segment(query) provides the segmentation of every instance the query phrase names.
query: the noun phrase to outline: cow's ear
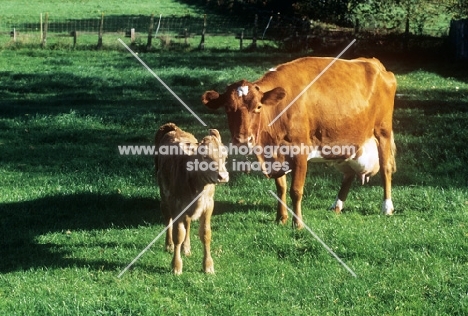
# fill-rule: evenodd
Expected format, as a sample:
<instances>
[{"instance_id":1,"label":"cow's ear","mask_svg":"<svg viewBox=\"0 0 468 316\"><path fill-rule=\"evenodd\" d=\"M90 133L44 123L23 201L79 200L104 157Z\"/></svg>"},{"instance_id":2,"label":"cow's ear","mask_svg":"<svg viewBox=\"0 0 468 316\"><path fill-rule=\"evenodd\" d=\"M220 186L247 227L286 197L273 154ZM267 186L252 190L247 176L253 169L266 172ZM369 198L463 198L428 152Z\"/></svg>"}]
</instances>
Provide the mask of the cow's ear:
<instances>
[{"instance_id":1,"label":"cow's ear","mask_svg":"<svg viewBox=\"0 0 468 316\"><path fill-rule=\"evenodd\" d=\"M261 103L268 106L271 105L277 105L280 101L284 99L286 95L286 91L282 88L278 87L266 92L265 92L262 98Z\"/></svg>"},{"instance_id":2,"label":"cow's ear","mask_svg":"<svg viewBox=\"0 0 468 316\"><path fill-rule=\"evenodd\" d=\"M207 91L203 94L202 99L203 104L209 108L212 109L218 109L222 104L219 93L215 91L211 90L212 91Z\"/></svg>"}]
</instances>

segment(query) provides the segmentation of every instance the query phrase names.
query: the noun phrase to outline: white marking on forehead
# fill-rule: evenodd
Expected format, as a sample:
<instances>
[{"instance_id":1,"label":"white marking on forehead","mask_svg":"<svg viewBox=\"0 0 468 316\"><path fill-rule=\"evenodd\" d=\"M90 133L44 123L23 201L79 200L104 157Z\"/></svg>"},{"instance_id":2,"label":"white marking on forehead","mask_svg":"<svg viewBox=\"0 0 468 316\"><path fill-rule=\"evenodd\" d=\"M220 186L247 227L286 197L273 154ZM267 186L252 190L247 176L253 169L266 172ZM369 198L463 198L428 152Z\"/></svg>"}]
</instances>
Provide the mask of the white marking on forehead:
<instances>
[{"instance_id":1,"label":"white marking on forehead","mask_svg":"<svg viewBox=\"0 0 468 316\"><path fill-rule=\"evenodd\" d=\"M247 96L249 91L249 87L247 86L239 86L237 89L238 95L239 97L246 96Z\"/></svg>"},{"instance_id":2,"label":"white marking on forehead","mask_svg":"<svg viewBox=\"0 0 468 316\"><path fill-rule=\"evenodd\" d=\"M275 68L270 68L269 71L277 71L277 69Z\"/></svg>"}]
</instances>

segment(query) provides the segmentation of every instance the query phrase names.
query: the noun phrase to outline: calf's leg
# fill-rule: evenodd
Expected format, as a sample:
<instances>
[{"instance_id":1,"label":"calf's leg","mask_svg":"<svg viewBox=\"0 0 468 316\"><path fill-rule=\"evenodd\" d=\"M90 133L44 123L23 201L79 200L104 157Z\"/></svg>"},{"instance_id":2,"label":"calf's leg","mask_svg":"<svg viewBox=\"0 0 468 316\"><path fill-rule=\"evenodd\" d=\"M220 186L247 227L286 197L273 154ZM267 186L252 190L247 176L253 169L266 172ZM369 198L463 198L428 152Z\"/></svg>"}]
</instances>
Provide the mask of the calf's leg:
<instances>
[{"instance_id":1,"label":"calf's leg","mask_svg":"<svg viewBox=\"0 0 468 316\"><path fill-rule=\"evenodd\" d=\"M213 260L211 256L210 246L211 242L211 216L213 207L212 206L201 216L200 221L199 235L204 247L203 267L204 273L214 273L214 265Z\"/></svg>"},{"instance_id":2,"label":"calf's leg","mask_svg":"<svg viewBox=\"0 0 468 316\"><path fill-rule=\"evenodd\" d=\"M185 240L183 242L182 247L184 254L184 255L189 256L191 255L191 249L190 232L191 218L188 216L184 216L184 220L183 218L185 228L186 228Z\"/></svg>"},{"instance_id":3,"label":"calf's leg","mask_svg":"<svg viewBox=\"0 0 468 316\"><path fill-rule=\"evenodd\" d=\"M184 240L185 240L186 232L185 226L183 220L179 219L173 226L173 240L175 245L174 248L174 253L172 263L172 267L174 274L179 275L182 273L183 263L182 264L181 251L181 246Z\"/></svg>"},{"instance_id":4,"label":"calf's leg","mask_svg":"<svg viewBox=\"0 0 468 316\"><path fill-rule=\"evenodd\" d=\"M174 245L172 235L173 234L172 219L169 206L165 203L161 202L160 206L164 219L165 223L168 228L166 232L166 238L165 243L166 251L170 252L174 251Z\"/></svg>"}]
</instances>

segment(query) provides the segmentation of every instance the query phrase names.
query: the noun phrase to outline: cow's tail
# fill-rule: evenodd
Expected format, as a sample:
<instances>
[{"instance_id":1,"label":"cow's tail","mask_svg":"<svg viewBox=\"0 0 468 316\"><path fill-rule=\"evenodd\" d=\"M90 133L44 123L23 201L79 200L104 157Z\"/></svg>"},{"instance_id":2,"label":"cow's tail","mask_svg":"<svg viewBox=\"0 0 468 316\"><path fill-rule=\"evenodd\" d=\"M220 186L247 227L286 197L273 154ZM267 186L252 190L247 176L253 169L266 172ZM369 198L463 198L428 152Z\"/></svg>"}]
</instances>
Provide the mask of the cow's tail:
<instances>
[{"instance_id":1,"label":"cow's tail","mask_svg":"<svg viewBox=\"0 0 468 316\"><path fill-rule=\"evenodd\" d=\"M156 133L154 142L156 153L159 151L160 144L164 136L168 133L172 131L175 131L179 129L174 123L166 123L159 128ZM155 166L155 170L157 173L158 169L158 157L156 154L154 158Z\"/></svg>"},{"instance_id":2,"label":"cow's tail","mask_svg":"<svg viewBox=\"0 0 468 316\"><path fill-rule=\"evenodd\" d=\"M395 173L397 169L396 167L396 163L395 159L397 150L396 147L394 140L394 134L392 130L391 137L391 157L390 162L392 166L392 172Z\"/></svg>"}]
</instances>

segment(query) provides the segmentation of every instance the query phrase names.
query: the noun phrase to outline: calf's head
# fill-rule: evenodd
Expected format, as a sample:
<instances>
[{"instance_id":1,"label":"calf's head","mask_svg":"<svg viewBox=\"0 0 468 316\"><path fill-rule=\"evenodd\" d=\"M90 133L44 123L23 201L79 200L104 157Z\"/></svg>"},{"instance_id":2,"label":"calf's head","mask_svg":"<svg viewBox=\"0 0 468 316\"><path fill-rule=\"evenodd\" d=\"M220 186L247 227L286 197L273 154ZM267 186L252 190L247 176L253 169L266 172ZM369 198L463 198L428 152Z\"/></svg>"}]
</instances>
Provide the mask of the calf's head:
<instances>
[{"instance_id":1,"label":"calf's head","mask_svg":"<svg viewBox=\"0 0 468 316\"><path fill-rule=\"evenodd\" d=\"M267 91L263 91L258 85L242 80L227 87L225 92L221 94L213 90L205 92L202 97L202 101L209 109L216 109L224 105L227 116L233 144L238 145L242 144L252 146L258 144L260 131L265 126L262 126L262 116L263 107L275 106L285 97L286 93L284 89L280 87Z\"/></svg>"},{"instance_id":2,"label":"calf's head","mask_svg":"<svg viewBox=\"0 0 468 316\"><path fill-rule=\"evenodd\" d=\"M224 183L229 181L229 174L226 168L227 148L222 143L221 137L218 130L214 129L210 129L209 135L204 137L199 144L197 151L197 158L199 161L199 170L201 170L200 175L206 183Z\"/></svg>"}]
</instances>

